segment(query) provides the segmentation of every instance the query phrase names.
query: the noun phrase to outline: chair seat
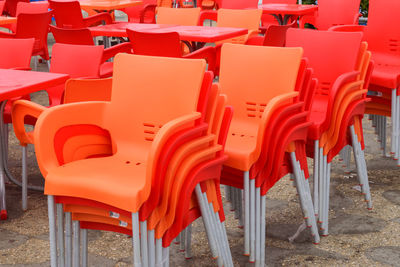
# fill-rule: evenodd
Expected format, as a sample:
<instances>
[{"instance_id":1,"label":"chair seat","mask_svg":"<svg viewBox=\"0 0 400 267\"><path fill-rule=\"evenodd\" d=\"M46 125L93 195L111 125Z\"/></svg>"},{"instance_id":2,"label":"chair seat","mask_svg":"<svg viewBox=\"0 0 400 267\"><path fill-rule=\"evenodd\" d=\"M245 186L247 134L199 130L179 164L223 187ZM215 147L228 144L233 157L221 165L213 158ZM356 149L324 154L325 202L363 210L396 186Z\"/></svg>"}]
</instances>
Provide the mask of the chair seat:
<instances>
[{"instance_id":1,"label":"chair seat","mask_svg":"<svg viewBox=\"0 0 400 267\"><path fill-rule=\"evenodd\" d=\"M149 190L143 190L151 184L146 179L146 164L144 159L136 159L127 157L123 157L114 155L110 157L88 159L75 161L53 169L48 173L45 179L45 194L52 195L79 197L97 201L123 209L135 213L146 199Z\"/></svg>"},{"instance_id":2,"label":"chair seat","mask_svg":"<svg viewBox=\"0 0 400 267\"><path fill-rule=\"evenodd\" d=\"M375 63L371 78L371 84L372 84L388 88L397 88L400 83L400 57L387 54L374 52L372 55L372 59Z\"/></svg>"}]
</instances>

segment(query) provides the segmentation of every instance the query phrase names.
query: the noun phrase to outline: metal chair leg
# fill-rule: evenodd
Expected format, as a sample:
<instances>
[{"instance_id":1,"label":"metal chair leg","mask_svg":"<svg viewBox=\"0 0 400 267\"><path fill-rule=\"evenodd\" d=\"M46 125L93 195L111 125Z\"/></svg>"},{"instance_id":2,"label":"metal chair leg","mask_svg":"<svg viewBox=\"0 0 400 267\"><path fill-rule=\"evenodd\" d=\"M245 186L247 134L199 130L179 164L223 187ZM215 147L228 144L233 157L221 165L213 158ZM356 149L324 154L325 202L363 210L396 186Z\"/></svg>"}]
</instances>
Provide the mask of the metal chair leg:
<instances>
[{"instance_id":1,"label":"metal chair leg","mask_svg":"<svg viewBox=\"0 0 400 267\"><path fill-rule=\"evenodd\" d=\"M22 146L22 208L24 211L27 210L27 191L28 187L27 174L27 146Z\"/></svg>"},{"instance_id":2,"label":"metal chair leg","mask_svg":"<svg viewBox=\"0 0 400 267\"><path fill-rule=\"evenodd\" d=\"M192 231L192 226L193 225L189 224L186 229L186 234L185 239L186 237L185 244L185 258L187 259L191 259L192 257L191 243Z\"/></svg>"},{"instance_id":3,"label":"metal chair leg","mask_svg":"<svg viewBox=\"0 0 400 267\"><path fill-rule=\"evenodd\" d=\"M244 255L250 256L250 194L249 196L250 191L249 176L249 172L247 171L248 172L244 172L244 213L245 217L244 228Z\"/></svg>"},{"instance_id":4,"label":"metal chair leg","mask_svg":"<svg viewBox=\"0 0 400 267\"><path fill-rule=\"evenodd\" d=\"M140 239L139 230L140 232L139 225L139 217L137 211L136 213L132 213L132 236L133 248L134 252L133 255L133 259L134 267L141 267L141 250ZM142 266L145 267L147 266Z\"/></svg>"},{"instance_id":5,"label":"metal chair leg","mask_svg":"<svg viewBox=\"0 0 400 267\"><path fill-rule=\"evenodd\" d=\"M63 267L64 265L65 254L64 247L64 218L63 205L58 203L57 205L56 203L57 221L57 236L58 256L58 266Z\"/></svg>"},{"instance_id":6,"label":"metal chair leg","mask_svg":"<svg viewBox=\"0 0 400 267\"><path fill-rule=\"evenodd\" d=\"M255 262L255 179L250 179L250 256L249 261L251 262Z\"/></svg>"},{"instance_id":7,"label":"metal chair leg","mask_svg":"<svg viewBox=\"0 0 400 267\"><path fill-rule=\"evenodd\" d=\"M82 247L81 252L82 258L82 262L81 266L86 267L88 266L88 230L86 229L81 229L81 233L82 241L81 245Z\"/></svg>"},{"instance_id":8,"label":"metal chair leg","mask_svg":"<svg viewBox=\"0 0 400 267\"><path fill-rule=\"evenodd\" d=\"M65 215L65 238L66 242L65 247L66 245L65 262L65 266L67 267L71 267L72 265L72 225L71 214L70 212L66 212Z\"/></svg>"},{"instance_id":9,"label":"metal chair leg","mask_svg":"<svg viewBox=\"0 0 400 267\"><path fill-rule=\"evenodd\" d=\"M155 233L154 229L148 231L148 249L149 261L149 265L150 267L154 267L155 265L155 256L156 258L155 251Z\"/></svg>"},{"instance_id":10,"label":"metal chair leg","mask_svg":"<svg viewBox=\"0 0 400 267\"><path fill-rule=\"evenodd\" d=\"M155 256L156 262L155 266L157 267L161 267L163 264L162 265L163 259L163 254L162 239L160 238L161 239L156 239L156 246L155 250L156 254Z\"/></svg>"},{"instance_id":11,"label":"metal chair leg","mask_svg":"<svg viewBox=\"0 0 400 267\"><path fill-rule=\"evenodd\" d=\"M74 221L72 222L73 228L73 262L72 260L73 267L79 267L80 265L80 222L78 221Z\"/></svg>"},{"instance_id":12,"label":"metal chair leg","mask_svg":"<svg viewBox=\"0 0 400 267\"><path fill-rule=\"evenodd\" d=\"M57 267L57 254L56 233L56 222L55 213L54 211L55 207L54 196L50 195L47 196L48 200L48 208L49 228L50 249L50 261L51 267Z\"/></svg>"},{"instance_id":13,"label":"metal chair leg","mask_svg":"<svg viewBox=\"0 0 400 267\"><path fill-rule=\"evenodd\" d=\"M140 232L141 250L141 254L142 266L148 266L148 254L147 235L147 221L140 221Z\"/></svg>"},{"instance_id":14,"label":"metal chair leg","mask_svg":"<svg viewBox=\"0 0 400 267\"><path fill-rule=\"evenodd\" d=\"M314 212L315 216L318 216L319 208L319 174L319 155L318 151L319 145L319 140L316 140L314 144L314 161L313 180L313 190L314 208Z\"/></svg>"}]
</instances>

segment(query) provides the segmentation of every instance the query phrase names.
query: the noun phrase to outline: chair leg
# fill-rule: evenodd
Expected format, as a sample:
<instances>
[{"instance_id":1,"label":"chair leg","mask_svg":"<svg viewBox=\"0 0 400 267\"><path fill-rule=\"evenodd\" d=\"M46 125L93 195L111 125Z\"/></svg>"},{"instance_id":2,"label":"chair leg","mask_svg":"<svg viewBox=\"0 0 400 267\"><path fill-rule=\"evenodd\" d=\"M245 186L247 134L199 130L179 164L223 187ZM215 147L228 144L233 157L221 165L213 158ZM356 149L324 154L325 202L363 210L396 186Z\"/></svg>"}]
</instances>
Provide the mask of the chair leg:
<instances>
[{"instance_id":1,"label":"chair leg","mask_svg":"<svg viewBox=\"0 0 400 267\"><path fill-rule=\"evenodd\" d=\"M261 258L261 222L260 224L261 218L261 200L260 187L256 187L255 192L255 236L256 238L255 243L256 241L255 258L256 266L260 264Z\"/></svg>"},{"instance_id":2,"label":"chair leg","mask_svg":"<svg viewBox=\"0 0 400 267\"><path fill-rule=\"evenodd\" d=\"M64 265L65 254L64 247L64 218L63 205L58 203L56 204L57 218L57 244L59 252L58 257L58 266L63 267Z\"/></svg>"},{"instance_id":3,"label":"chair leg","mask_svg":"<svg viewBox=\"0 0 400 267\"><path fill-rule=\"evenodd\" d=\"M73 259L72 264L73 262L73 267L79 267L80 265L80 222L78 221L74 221L72 222L73 228Z\"/></svg>"},{"instance_id":4,"label":"chair leg","mask_svg":"<svg viewBox=\"0 0 400 267\"><path fill-rule=\"evenodd\" d=\"M163 264L163 250L164 248L162 246L162 239L160 238L161 239L156 239L156 243L155 254L156 254L155 256L156 262L155 266L157 267L161 267Z\"/></svg>"},{"instance_id":5,"label":"chair leg","mask_svg":"<svg viewBox=\"0 0 400 267\"><path fill-rule=\"evenodd\" d=\"M149 263L149 267L154 267L155 265L155 233L154 229L148 231L148 245Z\"/></svg>"},{"instance_id":6,"label":"chair leg","mask_svg":"<svg viewBox=\"0 0 400 267\"><path fill-rule=\"evenodd\" d=\"M247 170L244 174L244 214L245 218L244 227L244 255L249 256L250 254L250 197L249 192L250 194L249 177L249 173Z\"/></svg>"},{"instance_id":7,"label":"chair leg","mask_svg":"<svg viewBox=\"0 0 400 267\"><path fill-rule=\"evenodd\" d=\"M230 186L226 185L224 187L225 190L225 194L227 202L231 202L231 193Z\"/></svg>"},{"instance_id":8,"label":"chair leg","mask_svg":"<svg viewBox=\"0 0 400 267\"><path fill-rule=\"evenodd\" d=\"M265 266L265 244L266 226L266 195L262 195L264 196L261 196L261 237L261 247L260 262L260 266L263 267Z\"/></svg>"},{"instance_id":9,"label":"chair leg","mask_svg":"<svg viewBox=\"0 0 400 267\"><path fill-rule=\"evenodd\" d=\"M327 236L329 233L328 229L329 225L329 209L330 191L330 179L331 163L327 163L326 168L326 180L325 187L326 185L325 193L326 191L325 204L325 213L323 225L323 230L322 234L323 236ZM327 162L326 156L324 156L325 158L324 160Z\"/></svg>"},{"instance_id":10,"label":"chair leg","mask_svg":"<svg viewBox=\"0 0 400 267\"><path fill-rule=\"evenodd\" d=\"M140 224L140 230L141 236L140 234L141 248L141 254L142 266L148 266L148 255L147 236L147 221L141 221Z\"/></svg>"},{"instance_id":11,"label":"chair leg","mask_svg":"<svg viewBox=\"0 0 400 267\"><path fill-rule=\"evenodd\" d=\"M65 215L65 238L66 242L65 247L66 245L65 262L65 266L67 267L71 267L72 265L72 225L71 214L70 212L66 212Z\"/></svg>"},{"instance_id":12,"label":"chair leg","mask_svg":"<svg viewBox=\"0 0 400 267\"><path fill-rule=\"evenodd\" d=\"M57 267L57 253L56 234L56 222L55 213L54 211L55 207L54 196L50 195L48 195L48 208L49 228L50 249L50 261L51 267Z\"/></svg>"},{"instance_id":13,"label":"chair leg","mask_svg":"<svg viewBox=\"0 0 400 267\"><path fill-rule=\"evenodd\" d=\"M165 248L163 246L162 250L162 254L163 262L162 267L169 267L169 247Z\"/></svg>"},{"instance_id":14,"label":"chair leg","mask_svg":"<svg viewBox=\"0 0 400 267\"><path fill-rule=\"evenodd\" d=\"M250 255L249 262L253 263L254 262L255 262L255 215L255 179L250 179Z\"/></svg>"},{"instance_id":15,"label":"chair leg","mask_svg":"<svg viewBox=\"0 0 400 267\"><path fill-rule=\"evenodd\" d=\"M185 244L185 258L187 259L191 259L192 257L191 244L192 230L192 226L193 225L189 224L186 229L185 239L186 237Z\"/></svg>"},{"instance_id":16,"label":"chair leg","mask_svg":"<svg viewBox=\"0 0 400 267\"><path fill-rule=\"evenodd\" d=\"M319 174L319 155L318 151L319 147L319 140L316 140L314 144L314 161L313 180L313 190L314 196L313 194L314 204L314 213L318 218L319 204Z\"/></svg>"},{"instance_id":17,"label":"chair leg","mask_svg":"<svg viewBox=\"0 0 400 267\"><path fill-rule=\"evenodd\" d=\"M88 230L86 229L81 229L81 234L82 240L81 249L82 261L82 265L80 266L87 267L88 265Z\"/></svg>"},{"instance_id":18,"label":"chair leg","mask_svg":"<svg viewBox=\"0 0 400 267\"><path fill-rule=\"evenodd\" d=\"M400 96L396 96L396 106L397 110L396 121L397 128L396 133L397 133L396 138L397 149L398 155L399 153L400 154ZM397 165L400 166L400 155L399 155L398 156L397 161Z\"/></svg>"},{"instance_id":19,"label":"chair leg","mask_svg":"<svg viewBox=\"0 0 400 267\"><path fill-rule=\"evenodd\" d=\"M383 118L383 137L382 144L383 156L386 157L387 150L386 146L387 138L387 128L386 130L387 124L387 118L385 115Z\"/></svg>"},{"instance_id":20,"label":"chair leg","mask_svg":"<svg viewBox=\"0 0 400 267\"><path fill-rule=\"evenodd\" d=\"M392 125L391 144L391 153L394 154L395 154L395 149L396 131L396 123L397 125L396 118L396 89L392 89L391 102L391 117Z\"/></svg>"},{"instance_id":21,"label":"chair leg","mask_svg":"<svg viewBox=\"0 0 400 267\"><path fill-rule=\"evenodd\" d=\"M25 212L27 209L27 191L28 187L27 176L27 146L22 146L22 208Z\"/></svg>"},{"instance_id":22,"label":"chair leg","mask_svg":"<svg viewBox=\"0 0 400 267\"><path fill-rule=\"evenodd\" d=\"M319 205L318 203L319 209L319 223L322 223L323 219L323 210L324 194L323 192L325 180L324 177L324 171L323 166L324 168L323 157L323 152L322 148L319 148L319 154L318 152L319 161L318 159L319 165Z\"/></svg>"},{"instance_id":23,"label":"chair leg","mask_svg":"<svg viewBox=\"0 0 400 267\"><path fill-rule=\"evenodd\" d=\"M139 216L137 212L136 213L132 213L132 232L133 252L133 259L134 267L141 267L141 252L140 241L140 237L139 230L140 232L139 225ZM145 267L147 266L142 266Z\"/></svg>"}]
</instances>

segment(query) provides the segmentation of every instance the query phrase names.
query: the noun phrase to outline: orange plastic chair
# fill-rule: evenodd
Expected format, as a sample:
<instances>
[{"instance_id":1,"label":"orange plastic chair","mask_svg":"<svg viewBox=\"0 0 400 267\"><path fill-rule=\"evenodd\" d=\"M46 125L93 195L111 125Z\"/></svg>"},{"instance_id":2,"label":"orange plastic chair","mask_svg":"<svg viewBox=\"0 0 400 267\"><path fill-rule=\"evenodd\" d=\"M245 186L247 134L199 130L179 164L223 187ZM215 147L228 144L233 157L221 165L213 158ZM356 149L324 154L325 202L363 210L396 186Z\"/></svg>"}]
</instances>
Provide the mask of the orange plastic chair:
<instances>
[{"instance_id":1,"label":"orange plastic chair","mask_svg":"<svg viewBox=\"0 0 400 267\"><path fill-rule=\"evenodd\" d=\"M166 24L177 25L190 26L194 26L198 25L201 8L173 8L159 7L157 10L157 19L156 17L157 24Z\"/></svg>"},{"instance_id":2,"label":"orange plastic chair","mask_svg":"<svg viewBox=\"0 0 400 267\"><path fill-rule=\"evenodd\" d=\"M18 15L17 20L17 24L16 28L15 33L0 32L0 38L35 38L35 42L33 51L31 56L41 56L45 60L49 60L49 56L47 43L48 27L51 20L52 14L51 12L43 12L45 13L27 14L22 13Z\"/></svg>"},{"instance_id":3,"label":"orange plastic chair","mask_svg":"<svg viewBox=\"0 0 400 267\"><path fill-rule=\"evenodd\" d=\"M132 212L132 217L134 252L134 265L139 266L141 261L138 210L148 197L150 192L150 188L158 158L163 146L169 137L181 127L191 123L200 117L199 113L195 112L205 68L205 62L196 60L185 60L173 58L157 58L142 56L121 54L116 57L115 62L111 102L102 102L80 103L60 106L44 111L36 124L34 137L38 162L42 173L45 178L45 192L48 196L49 204L50 237L51 247L51 263L54 267L57 263L54 203L54 195L66 195L91 199ZM105 158L96 158L71 162L60 167L55 154L54 146L48 144L53 142L55 135L60 128L77 124L84 124L96 125L109 131L113 142L113 155ZM146 139L143 130L143 123L149 123L163 126L157 134L155 139L151 143ZM169 79L177 71L183 73L182 78L173 80ZM171 74L162 76L157 79L153 78L155 73L164 73L169 69ZM123 115L127 113L137 115L128 117ZM141 88L133 91L132 88ZM168 81L160 78L165 77ZM135 72L130 71L135 68Z\"/></svg>"},{"instance_id":4,"label":"orange plastic chair","mask_svg":"<svg viewBox=\"0 0 400 267\"><path fill-rule=\"evenodd\" d=\"M220 43L225 43L229 42L234 43L244 44L250 37L258 34L262 12L263 11L258 9L240 10L220 9L216 12L218 12L217 26L220 27L225 27L244 28L248 29L248 34L227 40Z\"/></svg>"},{"instance_id":5,"label":"orange plastic chair","mask_svg":"<svg viewBox=\"0 0 400 267\"><path fill-rule=\"evenodd\" d=\"M59 43L69 44L84 45L95 45L90 31L88 28L72 29L59 28L54 26L50 25L50 30L52 33L56 42ZM131 45L128 43L121 43L108 48L105 48L100 69L100 77L104 78L112 76L113 64L110 60L118 53L131 53Z\"/></svg>"},{"instance_id":6,"label":"orange plastic chair","mask_svg":"<svg viewBox=\"0 0 400 267\"><path fill-rule=\"evenodd\" d=\"M232 105L235 111L228 136L225 151L228 156L228 161L223 165L242 171L243 175L245 214L245 254L250 255L250 261L255 261L255 242L250 242L250 234L251 240L255 240L255 229L253 224L254 220L250 221L250 218L254 218L255 214L250 214L250 208L254 202L250 202L250 195L255 196L255 179L249 180L249 171L260 155L265 128L273 111L283 103L290 103L299 94L294 91L302 54L302 48L293 48L289 50L284 48L253 46L243 46L231 44L224 44L222 48L220 78L219 80L222 92L228 96L228 105ZM244 97L243 88L248 88Z\"/></svg>"},{"instance_id":7,"label":"orange plastic chair","mask_svg":"<svg viewBox=\"0 0 400 267\"><path fill-rule=\"evenodd\" d=\"M47 1L43 1L38 2L31 2L33 3L19 2L17 3L16 12L16 13L17 18L19 14L23 13L28 14L43 13L48 11L48 9L49 5ZM16 23L12 24L6 25L1 25L1 27L4 27L9 29L13 32L17 31L16 30Z\"/></svg>"},{"instance_id":8,"label":"orange plastic chair","mask_svg":"<svg viewBox=\"0 0 400 267\"><path fill-rule=\"evenodd\" d=\"M340 25L349 25L353 24L357 26L360 15L359 11L360 9L360 0L337 0L333 1L329 0L318 0L318 11L314 15L310 15L304 16L300 19L300 27L303 29L306 23L312 24L316 28L320 30L328 30L330 27Z\"/></svg>"}]
</instances>

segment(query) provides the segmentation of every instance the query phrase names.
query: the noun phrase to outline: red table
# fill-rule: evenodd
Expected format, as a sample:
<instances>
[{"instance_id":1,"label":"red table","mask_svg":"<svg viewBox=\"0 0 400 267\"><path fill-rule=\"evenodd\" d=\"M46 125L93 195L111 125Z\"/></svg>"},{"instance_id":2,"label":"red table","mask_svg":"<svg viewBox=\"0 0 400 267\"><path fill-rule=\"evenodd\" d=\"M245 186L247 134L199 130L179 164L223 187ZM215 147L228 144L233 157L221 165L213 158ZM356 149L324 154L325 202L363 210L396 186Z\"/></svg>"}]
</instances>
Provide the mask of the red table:
<instances>
[{"instance_id":1,"label":"red table","mask_svg":"<svg viewBox=\"0 0 400 267\"><path fill-rule=\"evenodd\" d=\"M289 18L293 16L299 17L312 14L319 9L317 5L310 5L288 4L262 4L264 5L259 5L259 9L263 9L263 14L270 14L274 16L278 21L280 25L286 25L288 21Z\"/></svg>"},{"instance_id":2,"label":"red table","mask_svg":"<svg viewBox=\"0 0 400 267\"><path fill-rule=\"evenodd\" d=\"M243 28L214 27L202 26L182 26L176 25L154 24L128 23L119 23L117 24L102 25L95 27L90 27L93 36L123 37L127 37L126 29L130 29L140 31L145 31L158 33L169 32L177 32L179 35L182 41L195 43L194 42L200 43L196 45L192 44L193 50L196 50L206 43L212 43L228 39L247 34L248 30Z\"/></svg>"},{"instance_id":3,"label":"red table","mask_svg":"<svg viewBox=\"0 0 400 267\"><path fill-rule=\"evenodd\" d=\"M1 104L0 123L2 123L3 113L4 107L8 99L14 98L47 88L62 84L70 77L66 74L59 74L44 72L40 72L16 70L0 69L0 100ZM4 178L6 174L5 158L3 155L5 144L3 143L5 134L0 130L0 204L0 219L6 219L7 217L5 195L5 180ZM0 127L1 130L5 127Z\"/></svg>"}]
</instances>

